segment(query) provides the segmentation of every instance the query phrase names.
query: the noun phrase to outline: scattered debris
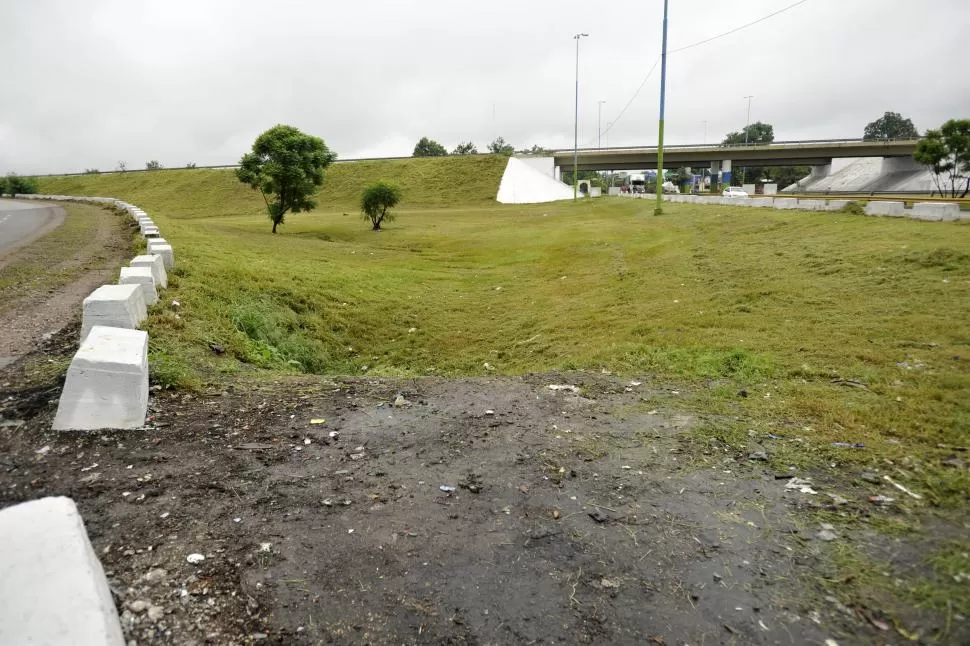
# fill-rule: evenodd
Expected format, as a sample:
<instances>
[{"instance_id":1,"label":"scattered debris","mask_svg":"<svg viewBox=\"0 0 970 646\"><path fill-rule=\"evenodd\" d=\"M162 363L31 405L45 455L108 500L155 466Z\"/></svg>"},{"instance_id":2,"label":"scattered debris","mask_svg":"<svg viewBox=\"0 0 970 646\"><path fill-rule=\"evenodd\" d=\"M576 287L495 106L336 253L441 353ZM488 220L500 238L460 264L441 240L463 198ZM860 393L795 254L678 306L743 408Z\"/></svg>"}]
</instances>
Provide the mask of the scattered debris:
<instances>
[{"instance_id":1,"label":"scattered debris","mask_svg":"<svg viewBox=\"0 0 970 646\"><path fill-rule=\"evenodd\" d=\"M567 391L579 394L580 390L578 386L567 384L551 384L547 387L551 390L556 391Z\"/></svg>"},{"instance_id":2,"label":"scattered debris","mask_svg":"<svg viewBox=\"0 0 970 646\"><path fill-rule=\"evenodd\" d=\"M901 491L905 493L915 499L920 500L922 499L922 495L916 493L910 490L904 486L898 483L891 479L889 475L884 475L883 479L888 482Z\"/></svg>"},{"instance_id":3,"label":"scattered debris","mask_svg":"<svg viewBox=\"0 0 970 646\"><path fill-rule=\"evenodd\" d=\"M309 423L312 425L318 425L323 424L327 421L326 420L325 418L312 418Z\"/></svg>"},{"instance_id":4,"label":"scattered debris","mask_svg":"<svg viewBox=\"0 0 970 646\"><path fill-rule=\"evenodd\" d=\"M749 454L748 459L752 461L768 461L769 457L767 453L763 451L757 451Z\"/></svg>"},{"instance_id":5,"label":"scattered debris","mask_svg":"<svg viewBox=\"0 0 970 646\"><path fill-rule=\"evenodd\" d=\"M553 519L554 519L558 520L561 516L561 512L557 509L553 509L551 513Z\"/></svg>"},{"instance_id":6,"label":"scattered debris","mask_svg":"<svg viewBox=\"0 0 970 646\"><path fill-rule=\"evenodd\" d=\"M588 512L588 516L593 520L598 523L603 523L609 520L609 517L601 512L599 509L595 509L592 511Z\"/></svg>"},{"instance_id":7,"label":"scattered debris","mask_svg":"<svg viewBox=\"0 0 970 646\"><path fill-rule=\"evenodd\" d=\"M463 480L458 483L459 487L463 488L475 494L480 493L484 487L481 481L481 476L472 472Z\"/></svg>"},{"instance_id":8,"label":"scattered debris","mask_svg":"<svg viewBox=\"0 0 970 646\"><path fill-rule=\"evenodd\" d=\"M848 387L863 389L868 390L868 388L866 384L860 381L856 380L840 378L831 379L831 383Z\"/></svg>"},{"instance_id":9,"label":"scattered debris","mask_svg":"<svg viewBox=\"0 0 970 646\"><path fill-rule=\"evenodd\" d=\"M404 407L410 403L402 394L398 394L395 399L393 403L393 407Z\"/></svg>"},{"instance_id":10,"label":"scattered debris","mask_svg":"<svg viewBox=\"0 0 970 646\"><path fill-rule=\"evenodd\" d=\"M225 353L225 348L223 345L216 343L209 343L208 346L214 354L221 355Z\"/></svg>"},{"instance_id":11,"label":"scattered debris","mask_svg":"<svg viewBox=\"0 0 970 646\"><path fill-rule=\"evenodd\" d=\"M817 495L818 492L812 488L810 480L796 477L792 477L785 485L785 489L797 490L806 494Z\"/></svg>"},{"instance_id":12,"label":"scattered debris","mask_svg":"<svg viewBox=\"0 0 970 646\"><path fill-rule=\"evenodd\" d=\"M881 481L878 475L870 472L863 472L860 476L861 479L867 482L877 484Z\"/></svg>"},{"instance_id":13,"label":"scattered debris","mask_svg":"<svg viewBox=\"0 0 970 646\"><path fill-rule=\"evenodd\" d=\"M865 445L862 443L860 443L834 442L830 446L841 448L856 448L858 449L865 448Z\"/></svg>"},{"instance_id":14,"label":"scattered debris","mask_svg":"<svg viewBox=\"0 0 970 646\"><path fill-rule=\"evenodd\" d=\"M821 526L821 530L816 535L816 539L828 542L836 540L838 537L834 530L834 526L830 524L823 523Z\"/></svg>"},{"instance_id":15,"label":"scattered debris","mask_svg":"<svg viewBox=\"0 0 970 646\"><path fill-rule=\"evenodd\" d=\"M50 445L46 445L35 451L36 454L41 455L45 455L51 450L51 446Z\"/></svg>"},{"instance_id":16,"label":"scattered debris","mask_svg":"<svg viewBox=\"0 0 970 646\"><path fill-rule=\"evenodd\" d=\"M261 542L259 548L259 552L267 553L272 551L272 544L269 542Z\"/></svg>"},{"instance_id":17,"label":"scattered debris","mask_svg":"<svg viewBox=\"0 0 970 646\"><path fill-rule=\"evenodd\" d=\"M600 581L600 586L604 588L611 589L615 589L620 587L620 582L612 579L606 578L602 578Z\"/></svg>"},{"instance_id":18,"label":"scattered debris","mask_svg":"<svg viewBox=\"0 0 970 646\"><path fill-rule=\"evenodd\" d=\"M237 445L234 448L238 450L267 450L276 448L276 446L272 444L264 443L258 443L252 442L250 443L245 443Z\"/></svg>"},{"instance_id":19,"label":"scattered debris","mask_svg":"<svg viewBox=\"0 0 970 646\"><path fill-rule=\"evenodd\" d=\"M331 431L327 434L329 438L335 440L339 438L339 432L337 431Z\"/></svg>"},{"instance_id":20,"label":"scattered debris","mask_svg":"<svg viewBox=\"0 0 970 646\"><path fill-rule=\"evenodd\" d=\"M448 485L440 485L439 490L446 493L452 493L456 491L456 487Z\"/></svg>"},{"instance_id":21,"label":"scattered debris","mask_svg":"<svg viewBox=\"0 0 970 646\"><path fill-rule=\"evenodd\" d=\"M162 619L164 615L164 608L160 606L153 605L148 608L147 615L150 621L156 622Z\"/></svg>"},{"instance_id":22,"label":"scattered debris","mask_svg":"<svg viewBox=\"0 0 970 646\"><path fill-rule=\"evenodd\" d=\"M195 565L202 563L205 559L204 555L197 553L192 553L187 556L186 559L188 563Z\"/></svg>"},{"instance_id":23,"label":"scattered debris","mask_svg":"<svg viewBox=\"0 0 970 646\"><path fill-rule=\"evenodd\" d=\"M417 330L417 328L416 327L412 327L408 329L408 333L411 334L415 333Z\"/></svg>"},{"instance_id":24,"label":"scattered debris","mask_svg":"<svg viewBox=\"0 0 970 646\"><path fill-rule=\"evenodd\" d=\"M492 416L495 415L495 411L492 409L487 409L484 411L484 415L488 416Z\"/></svg>"}]
</instances>

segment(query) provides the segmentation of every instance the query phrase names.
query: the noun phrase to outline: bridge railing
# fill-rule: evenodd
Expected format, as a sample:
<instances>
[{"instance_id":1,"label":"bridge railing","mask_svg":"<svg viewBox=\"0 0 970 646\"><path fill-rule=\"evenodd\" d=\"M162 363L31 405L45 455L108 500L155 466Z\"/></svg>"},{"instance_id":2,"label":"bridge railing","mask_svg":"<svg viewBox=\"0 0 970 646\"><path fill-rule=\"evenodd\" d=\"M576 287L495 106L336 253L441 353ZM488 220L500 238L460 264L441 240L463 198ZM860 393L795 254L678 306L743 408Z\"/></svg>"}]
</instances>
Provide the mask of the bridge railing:
<instances>
[{"instance_id":1,"label":"bridge railing","mask_svg":"<svg viewBox=\"0 0 970 646\"><path fill-rule=\"evenodd\" d=\"M664 149L703 149L707 150L717 148L731 149L738 148L778 148L810 145L841 144L853 144L914 143L920 140L916 138L890 139L830 138L828 139L796 140L776 141L766 144L751 142L747 143L727 144L722 143L700 144L681 144L665 145ZM604 152L651 149L657 146L642 146L585 147L577 149L580 152ZM554 155L560 155L573 154L573 148L550 151Z\"/></svg>"}]
</instances>

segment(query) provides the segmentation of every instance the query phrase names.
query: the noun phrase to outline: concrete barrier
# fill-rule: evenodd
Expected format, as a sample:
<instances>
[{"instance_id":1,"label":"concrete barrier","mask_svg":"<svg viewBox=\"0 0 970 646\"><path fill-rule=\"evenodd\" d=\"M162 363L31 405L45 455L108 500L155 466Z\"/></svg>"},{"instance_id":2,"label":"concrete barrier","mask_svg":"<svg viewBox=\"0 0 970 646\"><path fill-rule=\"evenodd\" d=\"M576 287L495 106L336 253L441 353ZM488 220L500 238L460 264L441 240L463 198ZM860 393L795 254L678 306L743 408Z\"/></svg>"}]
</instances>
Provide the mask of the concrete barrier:
<instances>
[{"instance_id":1,"label":"concrete barrier","mask_svg":"<svg viewBox=\"0 0 970 646\"><path fill-rule=\"evenodd\" d=\"M955 203L935 202L918 202L913 204L910 216L918 219L934 221L952 221L960 218L960 205Z\"/></svg>"},{"instance_id":2,"label":"concrete barrier","mask_svg":"<svg viewBox=\"0 0 970 646\"><path fill-rule=\"evenodd\" d=\"M798 199L798 204L797 209L817 211L825 210L826 203L825 200L815 199Z\"/></svg>"},{"instance_id":3,"label":"concrete barrier","mask_svg":"<svg viewBox=\"0 0 970 646\"><path fill-rule=\"evenodd\" d=\"M70 644L78 646L125 646L124 637L104 571L91 545L81 517L73 500L63 497L49 497L16 505L0 510L0 536L4 537L0 556L0 644L47 646Z\"/></svg>"},{"instance_id":4,"label":"concrete barrier","mask_svg":"<svg viewBox=\"0 0 970 646\"><path fill-rule=\"evenodd\" d=\"M142 231L143 237L148 238L160 238L161 236L160 232L157 226L146 226Z\"/></svg>"},{"instance_id":5,"label":"concrete barrier","mask_svg":"<svg viewBox=\"0 0 970 646\"><path fill-rule=\"evenodd\" d=\"M867 215L900 217L905 215L905 204L901 201L885 201L875 200L867 203L864 210Z\"/></svg>"},{"instance_id":6,"label":"concrete barrier","mask_svg":"<svg viewBox=\"0 0 970 646\"><path fill-rule=\"evenodd\" d=\"M169 271L175 267L173 248L162 238L153 238L148 240L147 248L148 254L155 255L160 255L163 259L165 269Z\"/></svg>"},{"instance_id":7,"label":"concrete barrier","mask_svg":"<svg viewBox=\"0 0 970 646\"><path fill-rule=\"evenodd\" d=\"M749 202L749 206L756 207L765 208L769 208L773 207L774 203L774 198L768 197L752 197L748 198Z\"/></svg>"},{"instance_id":8,"label":"concrete barrier","mask_svg":"<svg viewBox=\"0 0 970 646\"><path fill-rule=\"evenodd\" d=\"M846 207L850 202L850 200L827 200L825 207L825 211L839 211Z\"/></svg>"},{"instance_id":9,"label":"concrete barrier","mask_svg":"<svg viewBox=\"0 0 970 646\"><path fill-rule=\"evenodd\" d=\"M798 202L797 198L773 198L773 207L777 209L794 209L798 208Z\"/></svg>"},{"instance_id":10,"label":"concrete barrier","mask_svg":"<svg viewBox=\"0 0 970 646\"><path fill-rule=\"evenodd\" d=\"M93 327L82 342L69 367L52 428L58 430L132 429L144 426L148 400L148 335L145 331L102 326Z\"/></svg>"},{"instance_id":11,"label":"concrete barrier","mask_svg":"<svg viewBox=\"0 0 970 646\"><path fill-rule=\"evenodd\" d=\"M157 287L162 288L167 288L167 272L165 271L164 262L161 256L157 255L140 255L133 258L129 265L132 267L150 267Z\"/></svg>"},{"instance_id":12,"label":"concrete barrier","mask_svg":"<svg viewBox=\"0 0 970 646\"><path fill-rule=\"evenodd\" d=\"M127 284L123 285L106 285L98 288L83 300L83 307L81 337L82 343L93 327L100 326L134 329L147 317L147 308L141 287L137 284Z\"/></svg>"},{"instance_id":13,"label":"concrete barrier","mask_svg":"<svg viewBox=\"0 0 970 646\"><path fill-rule=\"evenodd\" d=\"M142 289L142 295L145 301L146 305L152 305L158 301L158 295L154 276L151 267L132 267L122 267L120 271L119 284L126 285L131 284L140 285Z\"/></svg>"}]
</instances>

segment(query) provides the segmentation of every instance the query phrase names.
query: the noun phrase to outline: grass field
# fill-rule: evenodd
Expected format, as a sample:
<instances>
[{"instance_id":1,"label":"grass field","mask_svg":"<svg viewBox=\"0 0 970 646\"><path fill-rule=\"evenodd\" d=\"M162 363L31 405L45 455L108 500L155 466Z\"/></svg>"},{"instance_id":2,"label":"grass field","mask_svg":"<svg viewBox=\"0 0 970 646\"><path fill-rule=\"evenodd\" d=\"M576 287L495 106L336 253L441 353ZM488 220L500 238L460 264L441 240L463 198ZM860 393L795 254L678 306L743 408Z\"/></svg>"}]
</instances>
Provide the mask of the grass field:
<instances>
[{"instance_id":1,"label":"grass field","mask_svg":"<svg viewBox=\"0 0 970 646\"><path fill-rule=\"evenodd\" d=\"M706 385L699 406L731 413L740 388L756 393L741 405L769 428L780 419L811 429L824 456L828 441L864 442L897 456L902 450L894 438L911 438L932 454L938 445L965 445L970 416L970 226L856 216L670 204L664 217L651 217L652 201L618 199L528 206L488 205L486 189L448 188L454 207L428 208L443 199L426 188L408 190L397 219L382 233L372 233L353 206L354 186L389 170L363 165L360 178L332 171L317 212L290 216L280 235L272 235L258 196L235 184L229 171L181 171L42 180L42 191L113 195L137 203L154 216L176 248L179 265L164 301L179 300L181 308L156 307L149 322L155 379L185 388L251 369L329 374L426 375L512 374L559 369L607 370L630 375L650 374ZM965 470L943 473L927 478L929 495L941 502L963 497L970 483ZM402 177L435 176L445 185L457 181L439 159L390 164ZM746 428L726 426L718 432L739 442ZM458 161L483 166L489 157Z\"/></svg>"},{"instance_id":2,"label":"grass field","mask_svg":"<svg viewBox=\"0 0 970 646\"><path fill-rule=\"evenodd\" d=\"M702 429L703 443L719 441L745 455L752 438L774 433L790 440L772 447L773 462L849 478L865 469L889 470L922 494L922 502L900 494L895 515L849 514L863 526L894 536L923 531L925 504L965 519L970 473L963 458L970 426L970 226L858 215L669 204L663 217L652 217L652 200L613 199L528 206L500 206L493 199L503 159L475 158L338 165L331 170L316 212L291 216L274 236L259 196L237 184L230 171L186 171L44 179L44 192L111 195L145 207L175 246L179 267L149 321L153 379L179 387L270 378L284 372L390 376L509 374L567 369L606 370L682 388L679 406L717 418ZM956 536L927 552L925 569L936 573L936 583L909 586L904 602L952 611L953 575L970 569L970 542ZM836 556L847 583L822 582L871 603L902 593L864 553L845 543ZM354 206L358 190L376 176L397 180L407 189L396 221L374 234ZM832 442L865 443L865 450L833 447Z\"/></svg>"}]
</instances>

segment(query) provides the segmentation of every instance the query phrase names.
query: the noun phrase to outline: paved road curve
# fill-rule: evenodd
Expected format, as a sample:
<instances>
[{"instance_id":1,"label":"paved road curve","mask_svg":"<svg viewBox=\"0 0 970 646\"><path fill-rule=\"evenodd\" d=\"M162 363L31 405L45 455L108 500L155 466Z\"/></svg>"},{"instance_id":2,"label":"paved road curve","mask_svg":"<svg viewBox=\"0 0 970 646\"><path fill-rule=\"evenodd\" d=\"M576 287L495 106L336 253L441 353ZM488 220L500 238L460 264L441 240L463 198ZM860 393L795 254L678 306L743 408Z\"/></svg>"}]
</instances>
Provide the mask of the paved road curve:
<instances>
[{"instance_id":1,"label":"paved road curve","mask_svg":"<svg viewBox=\"0 0 970 646\"><path fill-rule=\"evenodd\" d=\"M29 202L0 199L0 256L40 236L59 225L64 216L63 210L59 207L33 202Z\"/></svg>"}]
</instances>

